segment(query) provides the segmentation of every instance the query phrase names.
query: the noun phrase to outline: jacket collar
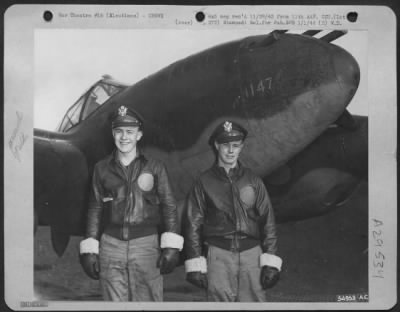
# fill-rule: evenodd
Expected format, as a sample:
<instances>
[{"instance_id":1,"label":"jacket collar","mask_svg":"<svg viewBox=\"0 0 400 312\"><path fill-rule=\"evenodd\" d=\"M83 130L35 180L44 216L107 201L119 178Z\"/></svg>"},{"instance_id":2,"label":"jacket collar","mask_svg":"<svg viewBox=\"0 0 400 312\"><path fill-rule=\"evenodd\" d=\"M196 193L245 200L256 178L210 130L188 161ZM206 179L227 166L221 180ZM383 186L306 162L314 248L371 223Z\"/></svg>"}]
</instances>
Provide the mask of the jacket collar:
<instances>
[{"instance_id":1,"label":"jacket collar","mask_svg":"<svg viewBox=\"0 0 400 312\"><path fill-rule=\"evenodd\" d=\"M141 161L139 162L144 162L148 160L146 158L140 149L138 147L136 153L136 157L130 164L130 165L134 163L139 160ZM113 150L111 157L111 161L115 164L113 165L118 165L122 166L122 165L118 157L118 150L116 149Z\"/></svg>"},{"instance_id":2,"label":"jacket collar","mask_svg":"<svg viewBox=\"0 0 400 312\"><path fill-rule=\"evenodd\" d=\"M130 163L128 167L124 167L119 160L117 150L115 149L111 155L110 164L113 171L119 176L130 181L135 181L138 177L142 169L145 165L147 162L147 160L143 154L138 149L136 158Z\"/></svg>"},{"instance_id":3,"label":"jacket collar","mask_svg":"<svg viewBox=\"0 0 400 312\"><path fill-rule=\"evenodd\" d=\"M235 167L230 169L228 174L223 167L219 166L217 162L215 162L212 168L212 171L219 177L225 179L230 179L235 180L242 176L243 174L243 168L242 164L238 161L236 166Z\"/></svg>"}]
</instances>

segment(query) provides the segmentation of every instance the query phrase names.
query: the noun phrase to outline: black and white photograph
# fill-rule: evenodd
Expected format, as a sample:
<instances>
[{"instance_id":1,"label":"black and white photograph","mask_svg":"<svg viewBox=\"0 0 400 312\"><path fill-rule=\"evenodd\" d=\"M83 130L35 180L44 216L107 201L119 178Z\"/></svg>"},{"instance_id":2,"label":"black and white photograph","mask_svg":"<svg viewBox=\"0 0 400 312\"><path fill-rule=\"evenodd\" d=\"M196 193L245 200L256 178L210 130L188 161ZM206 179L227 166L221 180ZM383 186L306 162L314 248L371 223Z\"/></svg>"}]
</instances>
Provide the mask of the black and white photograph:
<instances>
[{"instance_id":1,"label":"black and white photograph","mask_svg":"<svg viewBox=\"0 0 400 312\"><path fill-rule=\"evenodd\" d=\"M6 287L18 308L115 309L199 309L213 307L219 309L345 308L356 309L371 306L389 307L395 303L396 224L395 161L396 106L395 45L389 41L395 29L389 10L375 11L392 29L369 25L365 18L373 9L326 8L250 7L177 7L173 10L167 6L54 6L15 6L6 16L5 58L14 66L5 67L5 116L5 174L13 173L5 187L5 236L6 262L11 268L5 276ZM21 44L12 27L22 15L34 19L32 32L26 34L29 51L21 52ZM13 198L19 198L24 207L23 234L15 229L23 208L8 206ZM11 272L27 284L19 296ZM26 74L19 82L29 85L23 95L15 88L20 74ZM385 45L387 56L374 59ZM13 262L7 261L7 248L14 254ZM379 106L373 101L380 97L387 102ZM381 73L377 63L387 70ZM17 232L18 240L9 238Z\"/></svg>"}]
</instances>

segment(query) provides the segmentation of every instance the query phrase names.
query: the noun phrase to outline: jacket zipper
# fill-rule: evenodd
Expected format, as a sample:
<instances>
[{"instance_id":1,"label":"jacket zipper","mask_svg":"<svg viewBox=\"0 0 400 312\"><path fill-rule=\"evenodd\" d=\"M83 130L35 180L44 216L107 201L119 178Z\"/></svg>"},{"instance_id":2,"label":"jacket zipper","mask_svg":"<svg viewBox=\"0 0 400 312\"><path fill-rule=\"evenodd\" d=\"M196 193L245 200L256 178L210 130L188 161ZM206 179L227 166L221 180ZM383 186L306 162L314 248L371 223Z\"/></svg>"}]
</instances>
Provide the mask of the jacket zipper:
<instances>
[{"instance_id":1,"label":"jacket zipper","mask_svg":"<svg viewBox=\"0 0 400 312\"><path fill-rule=\"evenodd\" d=\"M233 182L231 178L227 172L227 176L230 183L232 195L233 210L235 215L235 230L238 231L240 230L240 224L238 216L238 212L235 205L235 198Z\"/></svg>"},{"instance_id":2,"label":"jacket zipper","mask_svg":"<svg viewBox=\"0 0 400 312\"><path fill-rule=\"evenodd\" d=\"M231 251L234 251L238 253L239 259L239 267L241 266L240 261L240 255L239 246L238 235L241 231L241 227L240 222L238 216L240 213L236 210L235 201L235 195L234 191L233 182L228 173L227 175L230 182L232 195L232 202L234 207L233 208L235 215L236 226L235 227L236 232L233 235L233 240L231 244ZM240 275L238 275L237 277L238 289L237 287L239 293L240 290ZM235 301L237 301L239 294L237 292Z\"/></svg>"},{"instance_id":3,"label":"jacket zipper","mask_svg":"<svg viewBox=\"0 0 400 312\"><path fill-rule=\"evenodd\" d=\"M123 240L127 240L129 235L129 230L127 224L129 220L128 214L131 203L130 199L131 191L131 187L130 183L129 174L130 168L124 169L123 167L122 170L124 173L125 179L128 187L128 191L130 195L127 198L127 204L124 210L124 213L122 225L122 238ZM128 173L126 172L128 169Z\"/></svg>"},{"instance_id":4,"label":"jacket zipper","mask_svg":"<svg viewBox=\"0 0 400 312\"><path fill-rule=\"evenodd\" d=\"M236 209L235 204L235 198L234 191L233 182L230 176L229 177L229 173L226 173L231 186L232 198L233 209L235 217L235 232L233 235L231 246L232 251L233 250L238 247L237 236L237 231L240 230L240 223Z\"/></svg>"}]
</instances>

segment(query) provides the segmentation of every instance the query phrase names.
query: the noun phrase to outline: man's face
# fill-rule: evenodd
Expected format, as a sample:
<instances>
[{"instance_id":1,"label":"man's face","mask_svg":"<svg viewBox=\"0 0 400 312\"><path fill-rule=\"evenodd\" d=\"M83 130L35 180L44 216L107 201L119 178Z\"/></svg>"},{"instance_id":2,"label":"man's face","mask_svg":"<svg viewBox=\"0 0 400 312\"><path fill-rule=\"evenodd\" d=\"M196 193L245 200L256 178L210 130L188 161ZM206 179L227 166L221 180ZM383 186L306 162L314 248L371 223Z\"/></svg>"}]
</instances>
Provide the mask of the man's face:
<instances>
[{"instance_id":1,"label":"man's face","mask_svg":"<svg viewBox=\"0 0 400 312\"><path fill-rule=\"evenodd\" d=\"M218 153L218 160L219 164L223 166L234 167L236 164L241 151L243 147L243 141L241 140L237 140L239 141L235 141L224 143L219 143L215 142L215 146Z\"/></svg>"},{"instance_id":2,"label":"man's face","mask_svg":"<svg viewBox=\"0 0 400 312\"><path fill-rule=\"evenodd\" d=\"M138 127L126 126L121 126L113 129L113 135L115 144L119 151L124 154L128 154L135 150L137 142L141 139L142 135L142 131L140 131Z\"/></svg>"}]
</instances>

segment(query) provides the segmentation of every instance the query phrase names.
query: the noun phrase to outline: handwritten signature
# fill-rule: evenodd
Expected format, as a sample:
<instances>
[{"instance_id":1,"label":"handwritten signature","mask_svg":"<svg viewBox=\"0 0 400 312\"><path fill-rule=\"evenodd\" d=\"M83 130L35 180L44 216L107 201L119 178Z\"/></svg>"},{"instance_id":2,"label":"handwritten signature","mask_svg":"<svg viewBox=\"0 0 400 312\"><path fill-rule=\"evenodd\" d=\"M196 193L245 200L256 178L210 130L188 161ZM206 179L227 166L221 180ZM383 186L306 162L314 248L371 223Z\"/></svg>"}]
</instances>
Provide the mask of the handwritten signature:
<instances>
[{"instance_id":1,"label":"handwritten signature","mask_svg":"<svg viewBox=\"0 0 400 312\"><path fill-rule=\"evenodd\" d=\"M21 123L22 123L23 115L22 113L17 111L16 113L17 117L17 123L8 142L8 145L14 157L19 161L21 161L20 156L20 152L22 149L28 137L29 136L25 134L20 131Z\"/></svg>"}]
</instances>

